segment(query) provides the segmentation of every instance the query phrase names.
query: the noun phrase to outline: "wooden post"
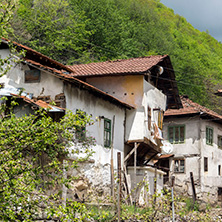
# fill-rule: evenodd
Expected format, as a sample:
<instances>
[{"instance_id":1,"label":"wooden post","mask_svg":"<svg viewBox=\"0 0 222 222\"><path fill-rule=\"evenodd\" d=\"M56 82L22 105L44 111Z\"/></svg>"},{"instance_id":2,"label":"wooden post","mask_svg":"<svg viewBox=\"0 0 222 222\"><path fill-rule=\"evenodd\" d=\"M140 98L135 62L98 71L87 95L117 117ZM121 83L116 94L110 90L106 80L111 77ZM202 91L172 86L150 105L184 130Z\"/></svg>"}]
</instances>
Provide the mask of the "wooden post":
<instances>
[{"instance_id":1,"label":"wooden post","mask_svg":"<svg viewBox=\"0 0 222 222\"><path fill-rule=\"evenodd\" d=\"M114 144L113 146L114 140L114 128L115 118L115 114L113 117L112 131L112 135L111 148L111 166L110 164L111 170L111 196L113 197L113 201L115 199L114 184L114 169L113 158L113 154Z\"/></svg>"},{"instance_id":2,"label":"wooden post","mask_svg":"<svg viewBox=\"0 0 222 222\"><path fill-rule=\"evenodd\" d=\"M134 146L135 149L134 154L134 174L133 178L134 180L134 184L133 182L134 186L133 188L134 190L134 204L136 204L136 183L137 185L136 180L136 173L137 159L137 150L136 146L137 148L137 144L135 141Z\"/></svg>"},{"instance_id":3,"label":"wooden post","mask_svg":"<svg viewBox=\"0 0 222 222\"><path fill-rule=\"evenodd\" d=\"M175 222L174 207L174 184L175 178L173 175L171 178L171 184L172 186L171 191L172 205L172 222Z\"/></svg>"},{"instance_id":4,"label":"wooden post","mask_svg":"<svg viewBox=\"0 0 222 222\"><path fill-rule=\"evenodd\" d=\"M157 165L155 168L154 182L154 205L156 203L156 199L157 187Z\"/></svg>"},{"instance_id":5,"label":"wooden post","mask_svg":"<svg viewBox=\"0 0 222 222\"><path fill-rule=\"evenodd\" d=\"M121 153L119 152L118 151L117 156L118 172L118 182L119 180L118 185L119 185L118 188L118 222L120 222L121 205Z\"/></svg>"},{"instance_id":6,"label":"wooden post","mask_svg":"<svg viewBox=\"0 0 222 222\"><path fill-rule=\"evenodd\" d=\"M62 183L62 203L64 207L66 207L67 193L67 188L64 183L63 185ZM66 160L63 160L63 178L66 179L67 179L67 173L66 169L67 165L68 164Z\"/></svg>"},{"instance_id":7,"label":"wooden post","mask_svg":"<svg viewBox=\"0 0 222 222\"><path fill-rule=\"evenodd\" d=\"M190 176L192 188L193 204L194 206L196 199L196 195L195 184L194 183L193 172L190 172Z\"/></svg>"}]
</instances>

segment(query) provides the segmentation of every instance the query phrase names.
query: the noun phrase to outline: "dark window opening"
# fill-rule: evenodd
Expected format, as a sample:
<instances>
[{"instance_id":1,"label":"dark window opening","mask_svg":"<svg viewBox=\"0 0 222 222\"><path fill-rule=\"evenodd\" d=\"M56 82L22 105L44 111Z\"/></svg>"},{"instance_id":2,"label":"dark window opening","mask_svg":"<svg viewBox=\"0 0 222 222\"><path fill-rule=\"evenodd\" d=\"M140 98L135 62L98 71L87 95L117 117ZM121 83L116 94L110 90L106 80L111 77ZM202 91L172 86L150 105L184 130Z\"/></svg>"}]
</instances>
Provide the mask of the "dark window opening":
<instances>
[{"instance_id":1,"label":"dark window opening","mask_svg":"<svg viewBox=\"0 0 222 222\"><path fill-rule=\"evenodd\" d=\"M208 170L208 158L206 157L204 157L204 172L207 172Z\"/></svg>"},{"instance_id":2,"label":"dark window opening","mask_svg":"<svg viewBox=\"0 0 222 222\"><path fill-rule=\"evenodd\" d=\"M211 145L213 145L213 128L210 127L206 127L206 144Z\"/></svg>"},{"instance_id":3,"label":"dark window opening","mask_svg":"<svg viewBox=\"0 0 222 222\"><path fill-rule=\"evenodd\" d=\"M218 136L218 148L221 149L222 149L222 136Z\"/></svg>"},{"instance_id":4,"label":"dark window opening","mask_svg":"<svg viewBox=\"0 0 222 222\"><path fill-rule=\"evenodd\" d=\"M107 147L111 147L111 120L109 119L104 119L104 146Z\"/></svg>"},{"instance_id":5,"label":"dark window opening","mask_svg":"<svg viewBox=\"0 0 222 222\"><path fill-rule=\"evenodd\" d=\"M25 83L36 83L40 82L40 72L41 74L40 70L36 69L32 69L30 70L26 70L25 73Z\"/></svg>"},{"instance_id":6,"label":"dark window opening","mask_svg":"<svg viewBox=\"0 0 222 222\"><path fill-rule=\"evenodd\" d=\"M218 201L220 201L221 203L222 199L222 188L220 187L218 187Z\"/></svg>"},{"instance_id":7,"label":"dark window opening","mask_svg":"<svg viewBox=\"0 0 222 222\"><path fill-rule=\"evenodd\" d=\"M185 160L183 159L178 159L174 160L174 172L179 173L184 173L185 171Z\"/></svg>"}]
</instances>

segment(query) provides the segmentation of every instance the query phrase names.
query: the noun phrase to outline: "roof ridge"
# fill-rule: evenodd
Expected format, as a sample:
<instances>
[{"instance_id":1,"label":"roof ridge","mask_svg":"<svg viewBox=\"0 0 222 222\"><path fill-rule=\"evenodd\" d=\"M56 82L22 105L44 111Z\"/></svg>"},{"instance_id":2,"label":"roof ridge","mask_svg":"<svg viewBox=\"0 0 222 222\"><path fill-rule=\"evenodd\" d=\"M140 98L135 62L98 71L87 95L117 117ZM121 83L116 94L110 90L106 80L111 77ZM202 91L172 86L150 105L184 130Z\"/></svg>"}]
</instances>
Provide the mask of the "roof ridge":
<instances>
[{"instance_id":1,"label":"roof ridge","mask_svg":"<svg viewBox=\"0 0 222 222\"><path fill-rule=\"evenodd\" d=\"M149 58L156 57L160 57L164 58L168 56L168 54L165 54L161 55L152 55L148 56L136 57L137 58L133 57L125 59L119 59L111 60L101 61L89 63L83 63L79 64L67 65L66 66L70 67L84 65L98 64L101 63L114 63L118 62L127 61L136 60Z\"/></svg>"}]
</instances>

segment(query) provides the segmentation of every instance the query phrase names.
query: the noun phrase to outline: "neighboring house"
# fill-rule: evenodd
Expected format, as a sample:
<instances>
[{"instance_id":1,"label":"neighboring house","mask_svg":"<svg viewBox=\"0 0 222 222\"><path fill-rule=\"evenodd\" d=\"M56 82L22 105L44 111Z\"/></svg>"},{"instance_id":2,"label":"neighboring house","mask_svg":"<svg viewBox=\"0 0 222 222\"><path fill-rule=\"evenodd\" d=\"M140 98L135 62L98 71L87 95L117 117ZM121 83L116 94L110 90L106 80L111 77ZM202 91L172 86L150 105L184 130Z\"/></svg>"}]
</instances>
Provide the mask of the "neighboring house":
<instances>
[{"instance_id":1,"label":"neighboring house","mask_svg":"<svg viewBox=\"0 0 222 222\"><path fill-rule=\"evenodd\" d=\"M145 57L95 63L67 66L72 69L75 77L84 81L121 100L135 107L136 109L126 110L125 131L124 137L125 141L124 162L132 180L131 185L133 189L137 183L148 177L150 178L150 190L153 194L153 184L155 173L153 168L153 160L157 154L161 152L161 135L163 116L166 107L174 109L182 107L172 66L169 56L163 55ZM157 180L157 188L162 188L162 179ZM158 179L162 177L162 171L158 170L158 175ZM149 162L149 167L146 166Z\"/></svg>"},{"instance_id":2,"label":"neighboring house","mask_svg":"<svg viewBox=\"0 0 222 222\"><path fill-rule=\"evenodd\" d=\"M175 181L176 189L191 196L192 194L192 189L190 177L190 172L192 172L194 178L197 196L197 197L206 201L215 202L213 201L222 200L222 124L222 116L198 104L193 102L186 96L182 96L181 99L183 106L183 108L176 110L168 109L164 115L164 124L163 131L164 139L168 140L173 145L174 149L173 152L174 156L170 158L169 163L171 175L175 176Z\"/></svg>"}]
</instances>

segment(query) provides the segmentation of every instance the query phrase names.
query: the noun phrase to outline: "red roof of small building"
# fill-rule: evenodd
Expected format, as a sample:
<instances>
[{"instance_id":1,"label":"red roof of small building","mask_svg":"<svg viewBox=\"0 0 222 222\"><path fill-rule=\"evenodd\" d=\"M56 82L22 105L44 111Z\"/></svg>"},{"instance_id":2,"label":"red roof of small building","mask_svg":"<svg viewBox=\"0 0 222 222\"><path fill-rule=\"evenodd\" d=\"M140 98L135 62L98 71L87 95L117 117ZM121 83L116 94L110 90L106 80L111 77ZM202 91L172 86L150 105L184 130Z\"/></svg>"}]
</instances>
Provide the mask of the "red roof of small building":
<instances>
[{"instance_id":1,"label":"red roof of small building","mask_svg":"<svg viewBox=\"0 0 222 222\"><path fill-rule=\"evenodd\" d=\"M151 68L156 65L169 55L153 55L155 56L150 56L137 58L123 59L122 60L108 61L95 63L83 64L68 66L66 66L74 72L73 75L78 77L83 76L88 76L109 75L116 75L133 74L137 74L141 73L142 74L147 71Z\"/></svg>"},{"instance_id":2,"label":"red roof of small building","mask_svg":"<svg viewBox=\"0 0 222 222\"><path fill-rule=\"evenodd\" d=\"M180 96L182 102L183 108L177 109L168 109L164 114L165 117L174 116L188 115L195 114L205 116L209 116L213 118L214 120L218 120L221 121L222 119L222 115L219 114L205 107L200 105L201 104L196 103L191 100L186 96Z\"/></svg>"},{"instance_id":3,"label":"red roof of small building","mask_svg":"<svg viewBox=\"0 0 222 222\"><path fill-rule=\"evenodd\" d=\"M65 110L65 108L63 108L53 105L51 105L42 100L37 100L31 99L25 96L22 96L17 94L11 93L11 95L16 97L19 98L23 99L24 101L30 104L32 104L42 108L51 110L56 109L57 112L64 112Z\"/></svg>"}]
</instances>

